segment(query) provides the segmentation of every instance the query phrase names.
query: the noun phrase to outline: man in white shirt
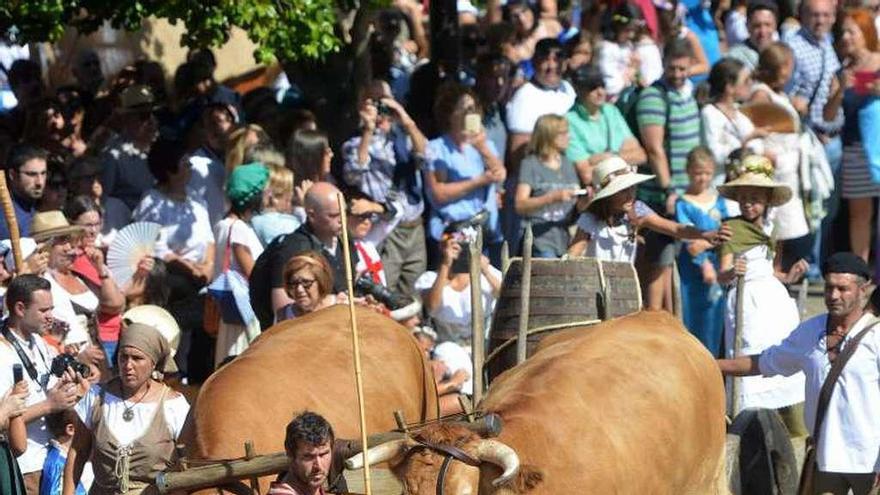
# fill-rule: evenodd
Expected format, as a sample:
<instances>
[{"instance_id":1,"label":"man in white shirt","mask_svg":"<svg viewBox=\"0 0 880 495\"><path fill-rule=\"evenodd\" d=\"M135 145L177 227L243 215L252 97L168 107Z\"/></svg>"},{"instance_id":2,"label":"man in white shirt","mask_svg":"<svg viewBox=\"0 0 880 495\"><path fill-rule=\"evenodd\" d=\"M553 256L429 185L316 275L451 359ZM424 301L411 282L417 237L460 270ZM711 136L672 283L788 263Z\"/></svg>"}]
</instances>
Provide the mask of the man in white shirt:
<instances>
[{"instance_id":1,"label":"man in white shirt","mask_svg":"<svg viewBox=\"0 0 880 495\"><path fill-rule=\"evenodd\" d=\"M6 302L10 315L3 325L0 345L0 377L0 396L7 394L15 384L11 365L22 364L23 378L28 381L29 393L23 418L27 426L27 450L18 459L28 495L38 495L42 468L47 452L47 445L51 436L48 431L45 419L46 415L74 407L78 399L78 386L66 379L59 379L50 372L52 360L56 353L48 347L42 336L47 331L52 319L53 306L49 281L37 276L26 274L15 277L10 284L6 296Z\"/></svg>"},{"instance_id":2,"label":"man in white shirt","mask_svg":"<svg viewBox=\"0 0 880 495\"><path fill-rule=\"evenodd\" d=\"M815 424L820 391L834 361L845 347L866 327L879 320L865 310L872 272L862 259L851 253L837 253L827 259L823 267L825 282L825 301L828 313L819 315L801 323L783 342L756 355L718 360L719 366L724 374L745 376L761 374L765 376L783 375L788 376L800 371L806 374L805 421L812 432ZM867 495L880 479L880 393L880 326L868 331L843 369L832 394L821 427L817 449L817 470L815 478L815 494L845 495L851 490L854 495Z\"/></svg>"}]
</instances>

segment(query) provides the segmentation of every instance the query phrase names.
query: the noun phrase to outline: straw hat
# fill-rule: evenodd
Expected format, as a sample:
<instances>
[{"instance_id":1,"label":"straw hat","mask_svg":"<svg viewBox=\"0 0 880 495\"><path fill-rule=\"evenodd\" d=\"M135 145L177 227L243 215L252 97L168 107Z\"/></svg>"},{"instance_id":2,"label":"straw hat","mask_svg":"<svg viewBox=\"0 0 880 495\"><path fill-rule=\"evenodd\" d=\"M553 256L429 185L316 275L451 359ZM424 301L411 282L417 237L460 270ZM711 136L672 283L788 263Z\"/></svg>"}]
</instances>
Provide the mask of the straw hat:
<instances>
[{"instance_id":1,"label":"straw hat","mask_svg":"<svg viewBox=\"0 0 880 495\"><path fill-rule=\"evenodd\" d=\"M66 218L61 211L55 210L36 213L33 217L31 227L30 235L37 243L55 237L79 233L83 231L83 227L70 225Z\"/></svg>"},{"instance_id":2,"label":"straw hat","mask_svg":"<svg viewBox=\"0 0 880 495\"><path fill-rule=\"evenodd\" d=\"M737 178L718 187L719 194L727 198L736 199L738 189L745 187L758 187L771 189L772 193L768 206L772 207L782 205L788 202L792 196L792 192L789 186L775 181L771 178L773 174L773 166L769 159L760 155L749 155L742 159Z\"/></svg>"},{"instance_id":3,"label":"straw hat","mask_svg":"<svg viewBox=\"0 0 880 495\"><path fill-rule=\"evenodd\" d=\"M598 200L609 197L619 192L627 189L640 183L648 181L654 178L654 175L639 174L632 171L631 166L624 160L618 156L613 156L601 161L595 168L593 172L593 184L597 191L595 195L587 206L591 206Z\"/></svg>"}]
</instances>

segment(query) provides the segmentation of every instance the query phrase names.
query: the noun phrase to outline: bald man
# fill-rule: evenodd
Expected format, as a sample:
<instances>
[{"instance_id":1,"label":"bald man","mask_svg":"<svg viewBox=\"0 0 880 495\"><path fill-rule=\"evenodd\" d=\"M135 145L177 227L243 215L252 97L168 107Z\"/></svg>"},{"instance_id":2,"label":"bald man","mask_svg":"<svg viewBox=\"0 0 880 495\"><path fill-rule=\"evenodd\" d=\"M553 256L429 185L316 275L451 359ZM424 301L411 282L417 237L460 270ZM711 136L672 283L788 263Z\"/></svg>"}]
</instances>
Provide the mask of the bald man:
<instances>
[{"instance_id":1,"label":"bald man","mask_svg":"<svg viewBox=\"0 0 880 495\"><path fill-rule=\"evenodd\" d=\"M318 182L311 187L305 197L305 205L307 222L294 232L278 237L270 243L256 262L250 278L251 303L264 329L271 325L277 312L292 302L285 290L283 276L283 269L288 260L305 251L321 252L333 270L333 292L342 292L346 290L346 275L343 252L340 235L342 230L341 216L337 200L338 189L332 184L325 182ZM350 243L350 248L353 253L355 248ZM352 271L355 269L353 256Z\"/></svg>"}]
</instances>

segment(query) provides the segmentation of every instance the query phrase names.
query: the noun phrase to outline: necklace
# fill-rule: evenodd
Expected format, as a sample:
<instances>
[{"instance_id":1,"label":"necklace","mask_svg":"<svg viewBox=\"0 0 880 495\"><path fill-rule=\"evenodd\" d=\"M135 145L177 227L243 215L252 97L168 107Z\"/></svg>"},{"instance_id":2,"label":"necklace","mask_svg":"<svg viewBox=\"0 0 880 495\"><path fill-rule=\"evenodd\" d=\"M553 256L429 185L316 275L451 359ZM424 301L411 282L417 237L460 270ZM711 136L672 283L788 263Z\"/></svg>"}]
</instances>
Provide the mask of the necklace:
<instances>
[{"instance_id":1,"label":"necklace","mask_svg":"<svg viewBox=\"0 0 880 495\"><path fill-rule=\"evenodd\" d=\"M124 399L122 399L124 409L122 417L125 422L129 422L133 420L134 417L133 408L143 400L146 395L149 391L150 387L149 381L145 390L142 394L140 399L135 402L129 407Z\"/></svg>"}]
</instances>

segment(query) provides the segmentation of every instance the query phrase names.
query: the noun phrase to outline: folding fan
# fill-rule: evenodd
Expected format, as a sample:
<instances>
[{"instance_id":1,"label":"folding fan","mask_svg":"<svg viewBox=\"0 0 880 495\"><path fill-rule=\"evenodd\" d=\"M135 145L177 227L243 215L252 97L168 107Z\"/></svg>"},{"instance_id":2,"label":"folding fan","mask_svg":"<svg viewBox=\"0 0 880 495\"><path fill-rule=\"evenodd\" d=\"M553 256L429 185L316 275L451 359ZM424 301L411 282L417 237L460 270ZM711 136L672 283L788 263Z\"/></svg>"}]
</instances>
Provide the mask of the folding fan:
<instances>
[{"instance_id":1,"label":"folding fan","mask_svg":"<svg viewBox=\"0 0 880 495\"><path fill-rule=\"evenodd\" d=\"M152 255L161 229L161 224L149 222L136 222L130 224L117 232L108 250L106 263L115 282L121 287L129 282L134 274L141 259L146 255Z\"/></svg>"}]
</instances>

